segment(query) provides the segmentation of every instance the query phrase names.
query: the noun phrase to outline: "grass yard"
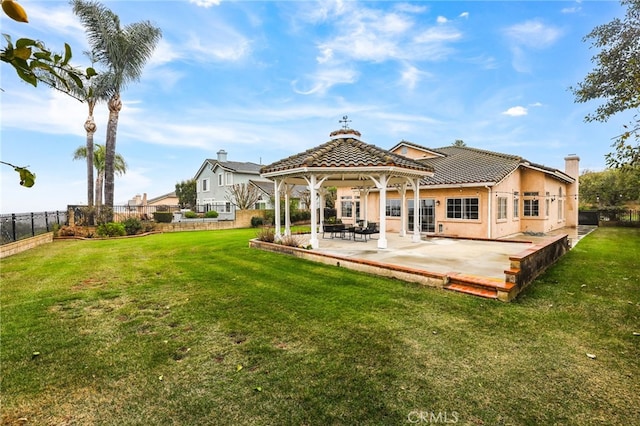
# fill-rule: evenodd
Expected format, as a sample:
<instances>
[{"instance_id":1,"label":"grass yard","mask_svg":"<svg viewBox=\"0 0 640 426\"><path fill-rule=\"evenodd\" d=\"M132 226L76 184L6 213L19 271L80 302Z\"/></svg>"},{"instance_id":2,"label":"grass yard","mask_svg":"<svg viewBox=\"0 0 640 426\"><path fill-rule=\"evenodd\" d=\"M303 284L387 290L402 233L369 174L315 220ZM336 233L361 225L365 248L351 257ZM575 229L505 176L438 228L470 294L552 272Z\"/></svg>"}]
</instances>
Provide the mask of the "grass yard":
<instances>
[{"instance_id":1,"label":"grass yard","mask_svg":"<svg viewBox=\"0 0 640 426\"><path fill-rule=\"evenodd\" d=\"M248 248L248 240L256 234L254 230L172 233L120 240L59 241L1 260L0 308L1 344L0 361L1 423L21 425L330 425L353 424L376 425L447 423L478 425L531 425L546 424L587 425L632 425L640 420L640 335L640 278L640 229L602 228L589 235L513 303L507 304L373 276Z\"/></svg>"}]
</instances>

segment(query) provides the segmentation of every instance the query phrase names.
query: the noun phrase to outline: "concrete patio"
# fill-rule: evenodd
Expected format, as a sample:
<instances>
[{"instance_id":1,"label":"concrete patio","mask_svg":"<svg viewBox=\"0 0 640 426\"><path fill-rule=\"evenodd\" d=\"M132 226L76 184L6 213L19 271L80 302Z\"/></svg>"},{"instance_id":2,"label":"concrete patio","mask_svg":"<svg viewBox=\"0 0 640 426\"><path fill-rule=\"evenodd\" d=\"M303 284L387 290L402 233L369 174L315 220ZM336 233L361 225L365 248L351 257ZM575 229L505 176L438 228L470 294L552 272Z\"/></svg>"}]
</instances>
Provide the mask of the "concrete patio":
<instances>
[{"instance_id":1,"label":"concrete patio","mask_svg":"<svg viewBox=\"0 0 640 426\"><path fill-rule=\"evenodd\" d=\"M412 242L412 236L401 237L396 234L387 234L387 249L379 249L375 239L365 241L342 238L322 238L318 248L311 250L254 240L250 240L250 247L287 254L330 265L352 269L368 273L465 293L482 297L510 301L542 272L596 227L562 228L545 235L520 234L510 238L497 240L464 239L447 237L425 236L418 242Z\"/></svg>"}]
</instances>

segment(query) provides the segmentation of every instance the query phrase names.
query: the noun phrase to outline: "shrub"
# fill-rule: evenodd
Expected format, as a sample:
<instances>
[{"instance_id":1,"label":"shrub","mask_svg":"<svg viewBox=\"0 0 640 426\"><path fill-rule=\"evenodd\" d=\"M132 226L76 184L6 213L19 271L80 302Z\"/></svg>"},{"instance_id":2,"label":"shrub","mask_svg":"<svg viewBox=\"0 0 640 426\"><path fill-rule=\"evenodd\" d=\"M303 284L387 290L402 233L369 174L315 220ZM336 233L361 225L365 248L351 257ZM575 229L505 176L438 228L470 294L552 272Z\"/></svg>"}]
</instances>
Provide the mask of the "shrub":
<instances>
[{"instance_id":1,"label":"shrub","mask_svg":"<svg viewBox=\"0 0 640 426\"><path fill-rule=\"evenodd\" d=\"M304 247L302 240L299 236L293 235L289 235L287 236L283 236L281 243L283 245L293 247Z\"/></svg>"},{"instance_id":2,"label":"shrub","mask_svg":"<svg viewBox=\"0 0 640 426\"><path fill-rule=\"evenodd\" d=\"M256 238L261 241L273 243L275 239L275 230L272 228L262 228L256 233Z\"/></svg>"},{"instance_id":3,"label":"shrub","mask_svg":"<svg viewBox=\"0 0 640 426\"><path fill-rule=\"evenodd\" d=\"M196 213L192 211L187 211L184 213L184 217L189 219L193 219L198 217L197 213Z\"/></svg>"},{"instance_id":4,"label":"shrub","mask_svg":"<svg viewBox=\"0 0 640 426\"><path fill-rule=\"evenodd\" d=\"M157 211L153 213L154 220L159 223L171 223L171 222L173 218L173 214L170 212L161 211Z\"/></svg>"},{"instance_id":5,"label":"shrub","mask_svg":"<svg viewBox=\"0 0 640 426\"><path fill-rule=\"evenodd\" d=\"M126 233L126 235L135 235L141 232L143 227L142 223L141 222L138 218L132 217L121 222L123 225L125 229Z\"/></svg>"},{"instance_id":6,"label":"shrub","mask_svg":"<svg viewBox=\"0 0 640 426\"><path fill-rule=\"evenodd\" d=\"M155 229L155 224L149 221L145 221L144 223L143 221L143 228L145 233L148 232L154 231Z\"/></svg>"},{"instance_id":7,"label":"shrub","mask_svg":"<svg viewBox=\"0 0 640 426\"><path fill-rule=\"evenodd\" d=\"M218 213L217 211L212 210L205 213L205 218L217 218L219 214Z\"/></svg>"},{"instance_id":8,"label":"shrub","mask_svg":"<svg viewBox=\"0 0 640 426\"><path fill-rule=\"evenodd\" d=\"M255 216L251 218L251 226L255 228L256 227L265 225L264 224L264 219L263 217Z\"/></svg>"},{"instance_id":9,"label":"shrub","mask_svg":"<svg viewBox=\"0 0 640 426\"><path fill-rule=\"evenodd\" d=\"M122 236L126 235L126 231L123 223L110 222L105 224L100 224L97 228L97 235L101 237L109 237Z\"/></svg>"}]
</instances>

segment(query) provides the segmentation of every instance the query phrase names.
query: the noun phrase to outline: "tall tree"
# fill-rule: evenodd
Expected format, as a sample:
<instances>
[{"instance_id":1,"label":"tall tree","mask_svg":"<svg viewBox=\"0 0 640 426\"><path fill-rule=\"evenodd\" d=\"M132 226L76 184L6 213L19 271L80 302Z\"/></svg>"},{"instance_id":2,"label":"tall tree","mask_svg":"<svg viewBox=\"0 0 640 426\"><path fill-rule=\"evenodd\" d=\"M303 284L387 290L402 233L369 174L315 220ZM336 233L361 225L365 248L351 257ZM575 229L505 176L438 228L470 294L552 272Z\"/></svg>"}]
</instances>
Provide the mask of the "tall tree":
<instances>
[{"instance_id":1,"label":"tall tree","mask_svg":"<svg viewBox=\"0 0 640 426\"><path fill-rule=\"evenodd\" d=\"M617 18L608 23L595 27L583 40L591 40L591 46L601 50L591 59L597 66L575 87L571 87L576 102L586 102L591 100L604 99L604 103L599 106L595 112L584 117L587 122L596 121L605 122L619 112L640 108L640 38L640 0L622 0L621 5L627 8L624 19ZM614 167L640 167L640 116L636 113L633 118L620 135L614 138L614 153L607 154L607 165ZM635 139L635 147L631 140Z\"/></svg>"},{"instance_id":2,"label":"tall tree","mask_svg":"<svg viewBox=\"0 0 640 426\"><path fill-rule=\"evenodd\" d=\"M462 140L460 139L456 139L452 145L454 146L461 147L466 147L466 143Z\"/></svg>"},{"instance_id":3,"label":"tall tree","mask_svg":"<svg viewBox=\"0 0 640 426\"><path fill-rule=\"evenodd\" d=\"M260 198L261 194L259 189L255 186L247 183L243 183L239 184L235 184L227 188L225 196L226 199L235 205L241 210L246 210L251 209Z\"/></svg>"},{"instance_id":4,"label":"tall tree","mask_svg":"<svg viewBox=\"0 0 640 426\"><path fill-rule=\"evenodd\" d=\"M94 1L72 0L74 13L78 16L87 33L88 40L92 51L98 61L107 67L111 75L112 93L108 102L109 116L106 133L105 182L105 205L112 209L114 200L114 188L116 136L120 111L122 107L121 92L129 83L139 80L146 62L150 59L161 36L161 30L146 21L121 26L119 17L103 5Z\"/></svg>"},{"instance_id":5,"label":"tall tree","mask_svg":"<svg viewBox=\"0 0 640 426\"><path fill-rule=\"evenodd\" d=\"M175 193L179 200L179 204L181 208L188 208L192 209L195 207L197 198L197 184L195 179L191 179L177 183L176 182L175 189Z\"/></svg>"},{"instance_id":6,"label":"tall tree","mask_svg":"<svg viewBox=\"0 0 640 426\"><path fill-rule=\"evenodd\" d=\"M95 144L95 148L93 151L93 164L97 173L95 181L95 203L98 207L103 204L103 199L105 176L106 150L104 145L99 144ZM115 157L114 166L115 173L119 175L126 173L127 169L127 164L122 155L116 153ZM86 146L80 146L75 150L73 160L86 159L88 151Z\"/></svg>"}]
</instances>

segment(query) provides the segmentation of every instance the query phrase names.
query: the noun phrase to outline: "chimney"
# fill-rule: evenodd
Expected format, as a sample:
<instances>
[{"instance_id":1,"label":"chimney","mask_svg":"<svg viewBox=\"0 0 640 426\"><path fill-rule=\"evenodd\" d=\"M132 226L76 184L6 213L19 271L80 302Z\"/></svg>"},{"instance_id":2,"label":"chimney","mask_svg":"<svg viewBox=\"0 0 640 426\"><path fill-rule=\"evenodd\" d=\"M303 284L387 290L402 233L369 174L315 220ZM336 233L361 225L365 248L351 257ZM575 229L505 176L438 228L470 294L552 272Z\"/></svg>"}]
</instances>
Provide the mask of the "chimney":
<instances>
[{"instance_id":1,"label":"chimney","mask_svg":"<svg viewBox=\"0 0 640 426\"><path fill-rule=\"evenodd\" d=\"M227 153L225 150L221 149L221 150L217 152L217 160L220 162L226 162L227 160Z\"/></svg>"},{"instance_id":2,"label":"chimney","mask_svg":"<svg viewBox=\"0 0 640 426\"><path fill-rule=\"evenodd\" d=\"M145 206L147 205L147 193L145 193L147 192L143 193L142 201L142 205Z\"/></svg>"},{"instance_id":3,"label":"chimney","mask_svg":"<svg viewBox=\"0 0 640 426\"><path fill-rule=\"evenodd\" d=\"M565 159L565 173L575 179L574 183L567 185L566 204L566 210L565 214L567 227L577 227L579 223L579 164L580 158L575 154L569 154Z\"/></svg>"}]
</instances>

